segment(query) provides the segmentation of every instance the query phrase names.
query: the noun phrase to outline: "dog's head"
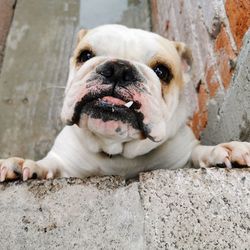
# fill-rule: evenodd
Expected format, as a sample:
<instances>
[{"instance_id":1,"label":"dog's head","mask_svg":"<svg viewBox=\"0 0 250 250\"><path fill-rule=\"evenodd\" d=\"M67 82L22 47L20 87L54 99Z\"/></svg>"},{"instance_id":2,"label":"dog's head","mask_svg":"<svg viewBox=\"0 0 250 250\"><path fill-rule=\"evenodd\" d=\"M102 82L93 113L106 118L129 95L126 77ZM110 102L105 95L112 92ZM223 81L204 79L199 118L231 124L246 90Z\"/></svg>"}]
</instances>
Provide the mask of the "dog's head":
<instances>
[{"instance_id":1,"label":"dog's head","mask_svg":"<svg viewBox=\"0 0 250 250\"><path fill-rule=\"evenodd\" d=\"M86 140L90 140L90 144L98 145L93 150L99 151L103 150L109 154L122 154L127 157L132 157L146 153L163 142L176 132L186 118L183 105L180 96L184 82L184 72L191 62L191 56L184 44L170 41L156 34L136 29L132 29L119 25L105 25L88 31L82 30L78 33L78 39L77 46L70 61L70 71L65 93L65 98L62 113L62 119L66 124L71 125L75 124L86 133Z\"/></svg>"}]
</instances>

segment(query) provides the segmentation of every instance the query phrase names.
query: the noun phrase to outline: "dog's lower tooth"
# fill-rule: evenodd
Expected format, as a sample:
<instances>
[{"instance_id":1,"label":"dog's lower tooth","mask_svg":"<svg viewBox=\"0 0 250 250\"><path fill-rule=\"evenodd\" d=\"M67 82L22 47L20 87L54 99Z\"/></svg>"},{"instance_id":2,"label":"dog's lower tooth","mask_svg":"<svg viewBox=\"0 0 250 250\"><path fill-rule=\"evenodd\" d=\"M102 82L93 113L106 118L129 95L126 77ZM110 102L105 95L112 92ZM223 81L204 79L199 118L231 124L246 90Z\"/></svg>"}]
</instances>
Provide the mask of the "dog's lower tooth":
<instances>
[{"instance_id":1,"label":"dog's lower tooth","mask_svg":"<svg viewBox=\"0 0 250 250\"><path fill-rule=\"evenodd\" d=\"M126 106L128 108L129 108L133 105L133 101L130 101L127 103L123 105Z\"/></svg>"}]
</instances>

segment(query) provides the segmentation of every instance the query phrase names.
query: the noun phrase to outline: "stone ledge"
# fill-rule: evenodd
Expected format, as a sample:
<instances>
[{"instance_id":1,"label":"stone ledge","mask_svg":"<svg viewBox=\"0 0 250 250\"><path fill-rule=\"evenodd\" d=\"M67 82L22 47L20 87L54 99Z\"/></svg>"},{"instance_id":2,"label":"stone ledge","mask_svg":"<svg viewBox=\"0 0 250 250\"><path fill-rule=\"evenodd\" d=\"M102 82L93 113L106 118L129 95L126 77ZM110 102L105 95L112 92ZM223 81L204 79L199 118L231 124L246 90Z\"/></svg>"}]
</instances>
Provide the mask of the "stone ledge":
<instances>
[{"instance_id":1,"label":"stone ledge","mask_svg":"<svg viewBox=\"0 0 250 250\"><path fill-rule=\"evenodd\" d=\"M127 182L119 177L98 177L83 179L59 179L48 181L35 181L6 183L0 185L0 244L2 249L121 249L227 249L247 249L250 243L250 169L239 169L227 170L215 169L187 169L172 171L160 170L141 174L138 180Z\"/></svg>"}]
</instances>

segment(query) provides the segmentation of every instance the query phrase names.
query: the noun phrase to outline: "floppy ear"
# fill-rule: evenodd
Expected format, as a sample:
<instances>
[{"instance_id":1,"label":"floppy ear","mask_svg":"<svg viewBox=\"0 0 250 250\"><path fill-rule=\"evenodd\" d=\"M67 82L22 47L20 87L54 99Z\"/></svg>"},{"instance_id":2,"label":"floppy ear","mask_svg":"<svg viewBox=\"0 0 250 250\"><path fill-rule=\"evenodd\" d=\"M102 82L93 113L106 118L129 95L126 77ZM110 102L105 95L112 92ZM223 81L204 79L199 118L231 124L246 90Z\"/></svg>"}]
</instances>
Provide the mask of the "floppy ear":
<instances>
[{"instance_id":1,"label":"floppy ear","mask_svg":"<svg viewBox=\"0 0 250 250\"><path fill-rule=\"evenodd\" d=\"M174 42L176 49L179 54L181 58L182 63L182 67L185 74L186 73L190 71L192 66L193 59L191 49L187 47L185 43L179 42Z\"/></svg>"},{"instance_id":2,"label":"floppy ear","mask_svg":"<svg viewBox=\"0 0 250 250\"><path fill-rule=\"evenodd\" d=\"M80 29L77 34L77 44L79 44L79 43L83 37L87 34L88 30L84 29Z\"/></svg>"}]
</instances>

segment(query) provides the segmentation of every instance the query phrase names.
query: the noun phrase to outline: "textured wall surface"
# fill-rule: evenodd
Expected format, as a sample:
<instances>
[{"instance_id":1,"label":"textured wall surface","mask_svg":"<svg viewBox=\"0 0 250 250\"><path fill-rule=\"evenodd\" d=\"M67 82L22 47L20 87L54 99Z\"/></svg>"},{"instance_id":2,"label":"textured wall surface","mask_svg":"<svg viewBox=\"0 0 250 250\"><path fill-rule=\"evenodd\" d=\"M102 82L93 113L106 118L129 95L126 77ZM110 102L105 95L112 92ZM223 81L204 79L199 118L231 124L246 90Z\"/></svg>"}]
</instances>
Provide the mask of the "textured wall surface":
<instances>
[{"instance_id":1,"label":"textured wall surface","mask_svg":"<svg viewBox=\"0 0 250 250\"><path fill-rule=\"evenodd\" d=\"M1 71L2 61L3 61L5 45L7 37L11 23L14 12L15 4L16 4L16 0L0 0L0 73Z\"/></svg>"},{"instance_id":2,"label":"textured wall surface","mask_svg":"<svg viewBox=\"0 0 250 250\"><path fill-rule=\"evenodd\" d=\"M250 141L250 72L250 29L245 37L242 49L239 55L237 60L237 64L232 80L231 85L225 95L223 99L217 100L217 102L210 102L208 108L208 115L209 119L205 130L202 135L202 141L208 144L216 144L220 142L233 140Z\"/></svg>"},{"instance_id":3,"label":"textured wall surface","mask_svg":"<svg viewBox=\"0 0 250 250\"><path fill-rule=\"evenodd\" d=\"M153 25L154 31L170 39L184 41L192 49L194 60L192 82L198 94L197 108L191 125L197 137L200 137L201 131L207 126L207 121L216 116L208 117L208 111L212 112L208 105L213 105L218 104L218 109L222 105L222 101L231 85L231 80L238 62L237 58L242 46L244 36L250 26L250 0L215 0L209 1L201 0L197 1L189 0L166 1L162 0L151 0L152 5ZM249 67L249 60L245 62ZM240 59L238 65L242 65ZM249 79L249 70L247 73ZM192 102L194 100L191 95ZM217 122L215 120L210 122Z\"/></svg>"},{"instance_id":4,"label":"textured wall surface","mask_svg":"<svg viewBox=\"0 0 250 250\"><path fill-rule=\"evenodd\" d=\"M26 183L0 184L0 241L1 249L137 249L249 249L250 241L250 171L241 169L226 171L222 169L192 170L166 171L157 171L141 174L139 180L128 183L117 177L92 178L83 180L75 179L65 179L49 181L30 181Z\"/></svg>"},{"instance_id":5,"label":"textured wall surface","mask_svg":"<svg viewBox=\"0 0 250 250\"><path fill-rule=\"evenodd\" d=\"M27 158L37 159L43 157L47 151L61 127L60 116L60 112L63 99L64 87L66 83L68 71L68 61L75 41L74 37L78 27L79 1L57 0L53 1L47 0L43 1L23 0L18 0L16 5L15 14L8 37L5 52L5 57L0 78L0 158L5 158L11 155L18 155Z\"/></svg>"}]
</instances>

